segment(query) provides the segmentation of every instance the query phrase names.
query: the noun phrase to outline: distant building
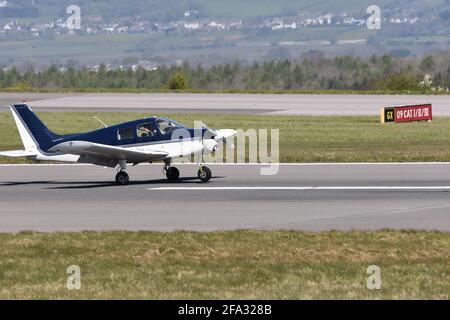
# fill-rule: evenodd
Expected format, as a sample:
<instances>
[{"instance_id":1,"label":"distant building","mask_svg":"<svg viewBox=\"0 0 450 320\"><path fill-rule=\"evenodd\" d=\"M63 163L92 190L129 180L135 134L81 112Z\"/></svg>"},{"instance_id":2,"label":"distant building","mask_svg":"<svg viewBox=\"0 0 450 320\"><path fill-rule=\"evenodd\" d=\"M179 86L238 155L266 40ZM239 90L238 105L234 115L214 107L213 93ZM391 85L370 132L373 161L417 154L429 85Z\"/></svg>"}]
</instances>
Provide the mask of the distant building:
<instances>
[{"instance_id":1,"label":"distant building","mask_svg":"<svg viewBox=\"0 0 450 320\"><path fill-rule=\"evenodd\" d=\"M184 23L184 28L188 30L196 30L200 28L200 25L198 21L191 21L193 22L188 22Z\"/></svg>"},{"instance_id":2,"label":"distant building","mask_svg":"<svg viewBox=\"0 0 450 320\"><path fill-rule=\"evenodd\" d=\"M15 21L10 21L5 24L3 28L4 31L18 31L22 30L22 28L20 24Z\"/></svg>"},{"instance_id":3,"label":"distant building","mask_svg":"<svg viewBox=\"0 0 450 320\"><path fill-rule=\"evenodd\" d=\"M150 61L145 60L141 60L140 62L139 60L139 66L144 69L148 71L154 71L159 69L159 64L150 62Z\"/></svg>"},{"instance_id":4,"label":"distant building","mask_svg":"<svg viewBox=\"0 0 450 320\"><path fill-rule=\"evenodd\" d=\"M198 15L198 11L194 10L188 10L184 12L184 17L189 18L190 18L194 17Z\"/></svg>"},{"instance_id":5,"label":"distant building","mask_svg":"<svg viewBox=\"0 0 450 320\"><path fill-rule=\"evenodd\" d=\"M283 20L279 19L274 19L271 23L270 25L272 30L275 31L285 29L297 29L298 27L297 23L295 21L286 23Z\"/></svg>"},{"instance_id":6,"label":"distant building","mask_svg":"<svg viewBox=\"0 0 450 320\"><path fill-rule=\"evenodd\" d=\"M227 27L225 25L221 23L217 23L216 21L211 21L208 25L208 27L214 29L223 30Z\"/></svg>"}]
</instances>

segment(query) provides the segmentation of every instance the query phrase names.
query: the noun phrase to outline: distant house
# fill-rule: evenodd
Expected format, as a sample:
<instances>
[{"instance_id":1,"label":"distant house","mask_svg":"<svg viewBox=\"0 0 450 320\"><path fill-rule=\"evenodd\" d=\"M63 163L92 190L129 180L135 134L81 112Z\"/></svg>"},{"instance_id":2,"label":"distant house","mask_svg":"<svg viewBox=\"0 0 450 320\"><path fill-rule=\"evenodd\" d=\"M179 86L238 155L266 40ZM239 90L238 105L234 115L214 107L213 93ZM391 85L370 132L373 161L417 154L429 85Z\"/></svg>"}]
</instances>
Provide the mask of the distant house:
<instances>
[{"instance_id":1,"label":"distant house","mask_svg":"<svg viewBox=\"0 0 450 320\"><path fill-rule=\"evenodd\" d=\"M210 28L221 30L223 30L227 27L225 25L221 23L217 23L216 21L211 21L208 25L209 29Z\"/></svg>"},{"instance_id":2,"label":"distant house","mask_svg":"<svg viewBox=\"0 0 450 320\"><path fill-rule=\"evenodd\" d=\"M332 20L333 16L330 14L323 16L324 22L329 25L332 24Z\"/></svg>"},{"instance_id":3,"label":"distant house","mask_svg":"<svg viewBox=\"0 0 450 320\"><path fill-rule=\"evenodd\" d=\"M297 23L294 21L285 23L283 20L279 19L274 19L271 23L271 28L273 31L285 29L297 29L298 27Z\"/></svg>"},{"instance_id":4,"label":"distant house","mask_svg":"<svg viewBox=\"0 0 450 320\"><path fill-rule=\"evenodd\" d=\"M280 30L284 28L284 22L280 19L274 19L273 21L272 19L271 25L270 23L271 27L271 28L273 31Z\"/></svg>"},{"instance_id":5,"label":"distant house","mask_svg":"<svg viewBox=\"0 0 450 320\"><path fill-rule=\"evenodd\" d=\"M40 33L40 31L38 27L34 26L30 28L30 31L33 36L39 37Z\"/></svg>"},{"instance_id":6,"label":"distant house","mask_svg":"<svg viewBox=\"0 0 450 320\"><path fill-rule=\"evenodd\" d=\"M198 21L191 21L193 22L188 22L184 23L184 28L188 30L196 30L200 28L200 25Z\"/></svg>"},{"instance_id":7,"label":"distant house","mask_svg":"<svg viewBox=\"0 0 450 320\"><path fill-rule=\"evenodd\" d=\"M232 29L239 29L243 27L243 21L241 20L231 20L228 24L229 28Z\"/></svg>"},{"instance_id":8,"label":"distant house","mask_svg":"<svg viewBox=\"0 0 450 320\"><path fill-rule=\"evenodd\" d=\"M9 21L11 22L7 22L3 28L4 31L20 31L22 29L21 26L21 25L14 21Z\"/></svg>"},{"instance_id":9,"label":"distant house","mask_svg":"<svg viewBox=\"0 0 450 320\"><path fill-rule=\"evenodd\" d=\"M345 18L343 21L344 24L352 25L356 26L360 26L366 24L366 20L362 19L356 19L352 17L350 18Z\"/></svg>"},{"instance_id":10,"label":"distant house","mask_svg":"<svg viewBox=\"0 0 450 320\"><path fill-rule=\"evenodd\" d=\"M158 69L159 69L159 64L155 63L146 60L142 60L140 61L139 62L139 66L144 69L148 71L154 71Z\"/></svg>"},{"instance_id":11,"label":"distant house","mask_svg":"<svg viewBox=\"0 0 450 320\"><path fill-rule=\"evenodd\" d=\"M284 25L284 28L287 29L297 29L297 23L295 22L291 22L293 23L288 23Z\"/></svg>"},{"instance_id":12,"label":"distant house","mask_svg":"<svg viewBox=\"0 0 450 320\"><path fill-rule=\"evenodd\" d=\"M198 15L198 11L194 10L188 10L184 12L184 16L188 18L189 17L191 18L196 16Z\"/></svg>"},{"instance_id":13,"label":"distant house","mask_svg":"<svg viewBox=\"0 0 450 320\"><path fill-rule=\"evenodd\" d=\"M150 29L151 28L150 23L149 21L145 20L137 20L139 21L134 21L130 28L128 28L129 31L134 32L144 32Z\"/></svg>"}]
</instances>

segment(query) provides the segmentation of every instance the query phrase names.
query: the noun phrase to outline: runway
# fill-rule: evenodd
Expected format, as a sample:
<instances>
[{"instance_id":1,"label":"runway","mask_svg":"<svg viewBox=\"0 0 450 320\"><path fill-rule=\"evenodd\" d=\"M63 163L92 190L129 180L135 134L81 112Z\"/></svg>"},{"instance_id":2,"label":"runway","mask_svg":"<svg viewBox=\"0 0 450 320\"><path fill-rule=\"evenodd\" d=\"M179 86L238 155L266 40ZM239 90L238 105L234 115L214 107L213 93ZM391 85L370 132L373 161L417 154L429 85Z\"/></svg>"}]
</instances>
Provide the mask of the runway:
<instances>
[{"instance_id":1,"label":"runway","mask_svg":"<svg viewBox=\"0 0 450 320\"><path fill-rule=\"evenodd\" d=\"M0 105L4 106L13 103L20 103L24 100L36 111L93 111L97 112L108 111L132 111L149 112L156 114L171 112L250 114L277 115L339 115L343 116L354 115L379 115L381 107L408 104L433 103L433 116L450 116L450 95L417 95L323 95L301 94L214 94L144 93L140 94L132 93L73 93L57 94L35 93L0 93ZM6 112L6 108L1 108Z\"/></svg>"},{"instance_id":2,"label":"runway","mask_svg":"<svg viewBox=\"0 0 450 320\"><path fill-rule=\"evenodd\" d=\"M16 232L25 230L46 231L119 230L142 230L165 231L183 230L204 231L251 229L256 230L305 230L309 231L338 230L373 230L385 228L437 230L450 232L450 163L423 163L395 164L290 164L280 166L278 174L271 176L260 176L261 165L210 165L214 176L210 183L202 184L196 178L196 167L192 165L178 165L183 179L178 183L167 183L162 173L162 165L141 165L128 169L132 183L125 187L113 185L115 170L87 165L0 165L0 232Z\"/></svg>"}]
</instances>

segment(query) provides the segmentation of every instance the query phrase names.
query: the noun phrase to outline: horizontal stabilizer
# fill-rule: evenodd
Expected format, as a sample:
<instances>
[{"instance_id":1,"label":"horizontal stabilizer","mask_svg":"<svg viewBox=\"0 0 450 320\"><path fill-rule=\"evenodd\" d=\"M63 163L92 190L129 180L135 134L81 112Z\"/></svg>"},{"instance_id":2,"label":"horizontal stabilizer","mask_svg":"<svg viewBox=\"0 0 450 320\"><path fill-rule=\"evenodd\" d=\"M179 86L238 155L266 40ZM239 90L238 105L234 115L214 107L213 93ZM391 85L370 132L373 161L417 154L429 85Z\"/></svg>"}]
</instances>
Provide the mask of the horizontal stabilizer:
<instances>
[{"instance_id":1,"label":"horizontal stabilizer","mask_svg":"<svg viewBox=\"0 0 450 320\"><path fill-rule=\"evenodd\" d=\"M4 151L0 152L0 156L11 157L15 158L18 157L24 157L37 156L37 153L32 152L28 151L20 150L15 150L13 151Z\"/></svg>"}]
</instances>

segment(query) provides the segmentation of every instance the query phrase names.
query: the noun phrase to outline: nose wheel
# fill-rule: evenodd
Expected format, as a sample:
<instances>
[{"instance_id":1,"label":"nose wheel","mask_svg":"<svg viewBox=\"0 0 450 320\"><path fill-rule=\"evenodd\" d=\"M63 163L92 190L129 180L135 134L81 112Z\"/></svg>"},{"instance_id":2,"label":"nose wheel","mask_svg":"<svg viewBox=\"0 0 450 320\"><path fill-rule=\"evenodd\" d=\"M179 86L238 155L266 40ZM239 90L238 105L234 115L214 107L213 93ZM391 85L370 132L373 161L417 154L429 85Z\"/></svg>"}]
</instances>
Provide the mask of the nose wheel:
<instances>
[{"instance_id":1,"label":"nose wheel","mask_svg":"<svg viewBox=\"0 0 450 320\"><path fill-rule=\"evenodd\" d=\"M121 171L117 173L116 178L116 184L119 185L127 185L129 182L129 176L125 171Z\"/></svg>"},{"instance_id":2,"label":"nose wheel","mask_svg":"<svg viewBox=\"0 0 450 320\"><path fill-rule=\"evenodd\" d=\"M211 171L208 167L204 166L200 166L200 167L198 171L198 178L204 183L209 181L212 175Z\"/></svg>"}]
</instances>

